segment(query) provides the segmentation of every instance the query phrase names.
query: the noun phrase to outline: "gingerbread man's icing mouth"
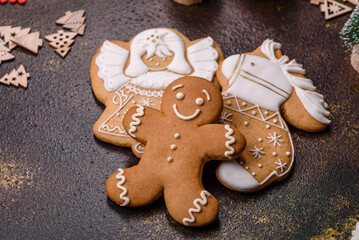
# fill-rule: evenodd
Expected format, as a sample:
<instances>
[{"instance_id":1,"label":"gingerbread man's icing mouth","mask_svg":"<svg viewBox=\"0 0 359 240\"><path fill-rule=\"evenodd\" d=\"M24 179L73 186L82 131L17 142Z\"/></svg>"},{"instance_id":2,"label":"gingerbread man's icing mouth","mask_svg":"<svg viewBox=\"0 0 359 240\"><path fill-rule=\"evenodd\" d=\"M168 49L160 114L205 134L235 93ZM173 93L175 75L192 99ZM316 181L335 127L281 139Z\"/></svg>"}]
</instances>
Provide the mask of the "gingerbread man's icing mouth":
<instances>
[{"instance_id":1,"label":"gingerbread man's icing mouth","mask_svg":"<svg viewBox=\"0 0 359 240\"><path fill-rule=\"evenodd\" d=\"M201 111L200 109L196 109L196 110L192 115L186 116L185 116L180 113L179 112L177 108L177 105L175 104L173 104L173 108L174 112L176 115L178 117L183 120L191 120L195 118L199 115Z\"/></svg>"}]
</instances>

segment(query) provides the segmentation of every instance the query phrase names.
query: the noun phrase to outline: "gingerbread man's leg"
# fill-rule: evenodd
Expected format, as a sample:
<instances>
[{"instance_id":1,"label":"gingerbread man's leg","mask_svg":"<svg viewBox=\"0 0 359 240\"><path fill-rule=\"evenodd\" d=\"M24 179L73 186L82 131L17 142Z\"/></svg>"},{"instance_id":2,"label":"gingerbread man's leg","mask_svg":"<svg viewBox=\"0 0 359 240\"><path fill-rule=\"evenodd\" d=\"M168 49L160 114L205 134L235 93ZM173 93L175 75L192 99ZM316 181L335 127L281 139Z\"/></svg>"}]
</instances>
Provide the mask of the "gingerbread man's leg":
<instances>
[{"instance_id":1,"label":"gingerbread man's leg","mask_svg":"<svg viewBox=\"0 0 359 240\"><path fill-rule=\"evenodd\" d=\"M169 212L174 219L178 222L184 225L189 226L197 227L206 225L211 223L217 218L219 209L219 204L216 198L211 195L208 191L204 190L201 182L197 179L198 178L178 179L174 179L165 185L164 194L165 201Z\"/></svg>"},{"instance_id":2,"label":"gingerbread man's leg","mask_svg":"<svg viewBox=\"0 0 359 240\"><path fill-rule=\"evenodd\" d=\"M142 166L138 165L133 167L125 169L119 169L108 178L106 185L106 188L109 198L121 206L137 207L147 205L159 198L163 193L163 187L158 178L157 175Z\"/></svg>"}]
</instances>

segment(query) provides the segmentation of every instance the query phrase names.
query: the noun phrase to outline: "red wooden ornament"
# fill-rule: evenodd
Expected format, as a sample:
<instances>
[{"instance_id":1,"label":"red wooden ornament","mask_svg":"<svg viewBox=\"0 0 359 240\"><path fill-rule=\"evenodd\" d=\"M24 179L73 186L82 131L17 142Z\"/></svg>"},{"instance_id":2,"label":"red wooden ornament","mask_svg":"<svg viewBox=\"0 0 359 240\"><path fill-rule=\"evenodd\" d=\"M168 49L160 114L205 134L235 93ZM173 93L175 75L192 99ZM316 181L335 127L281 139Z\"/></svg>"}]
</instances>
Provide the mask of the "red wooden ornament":
<instances>
[{"instance_id":1,"label":"red wooden ornament","mask_svg":"<svg viewBox=\"0 0 359 240\"><path fill-rule=\"evenodd\" d=\"M26 0L10 0L11 3L14 3L19 2L17 3L22 4L26 2Z\"/></svg>"},{"instance_id":2,"label":"red wooden ornament","mask_svg":"<svg viewBox=\"0 0 359 240\"><path fill-rule=\"evenodd\" d=\"M8 1L6 0L0 0L0 3L6 3Z\"/></svg>"}]
</instances>

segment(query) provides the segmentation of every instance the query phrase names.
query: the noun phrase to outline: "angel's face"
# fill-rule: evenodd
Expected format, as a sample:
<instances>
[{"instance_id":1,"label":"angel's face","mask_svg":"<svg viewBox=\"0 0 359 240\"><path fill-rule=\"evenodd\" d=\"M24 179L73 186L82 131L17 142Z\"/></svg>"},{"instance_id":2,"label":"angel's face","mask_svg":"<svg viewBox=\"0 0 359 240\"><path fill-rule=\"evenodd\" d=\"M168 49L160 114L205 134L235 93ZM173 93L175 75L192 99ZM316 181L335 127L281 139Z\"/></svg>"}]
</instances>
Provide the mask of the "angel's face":
<instances>
[{"instance_id":1,"label":"angel's face","mask_svg":"<svg viewBox=\"0 0 359 240\"><path fill-rule=\"evenodd\" d=\"M156 70L164 69L165 68L172 62L174 55L168 48L163 39L163 38L166 34L165 33L161 34L160 34L156 31L148 35L144 41L144 46L147 50L145 54L142 57L143 62L151 69Z\"/></svg>"},{"instance_id":2,"label":"angel's face","mask_svg":"<svg viewBox=\"0 0 359 240\"><path fill-rule=\"evenodd\" d=\"M187 123L194 123L199 126L207 123L216 122L216 119L219 115L222 109L222 99L219 90L210 82L204 79L196 77L188 77L190 76L178 79L169 85L164 94L162 101L162 109L166 115L170 116L175 121L184 121Z\"/></svg>"},{"instance_id":3,"label":"angel's face","mask_svg":"<svg viewBox=\"0 0 359 240\"><path fill-rule=\"evenodd\" d=\"M157 55L153 55L152 57L148 58L147 57L147 53L145 53L142 57L143 62L151 69L154 70L158 70L165 69L172 61L174 57L174 54L171 55L173 56L168 56L160 57Z\"/></svg>"}]
</instances>

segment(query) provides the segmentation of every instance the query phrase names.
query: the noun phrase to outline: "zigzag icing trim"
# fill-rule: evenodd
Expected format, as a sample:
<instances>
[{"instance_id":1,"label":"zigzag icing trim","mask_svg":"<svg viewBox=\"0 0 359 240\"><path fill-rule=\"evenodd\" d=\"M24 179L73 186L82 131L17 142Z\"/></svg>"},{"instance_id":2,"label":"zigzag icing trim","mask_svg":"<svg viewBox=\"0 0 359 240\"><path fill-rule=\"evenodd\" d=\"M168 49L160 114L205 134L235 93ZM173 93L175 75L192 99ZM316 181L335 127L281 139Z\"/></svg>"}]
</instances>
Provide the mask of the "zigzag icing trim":
<instances>
[{"instance_id":1,"label":"zigzag icing trim","mask_svg":"<svg viewBox=\"0 0 359 240\"><path fill-rule=\"evenodd\" d=\"M276 58L275 53L275 49L281 49L281 44L273 41L273 40L268 39L263 42L261 47L261 51L269 58L271 62L278 64L286 77L295 90L300 100L307 111L313 118L322 123L327 125L331 122L328 118L330 112L326 110L326 105L323 95L313 91L317 88L313 84L312 80L305 78L295 76L291 73L305 74L305 70L303 68L301 64L299 64L294 60L289 61L289 59L285 54L279 59Z\"/></svg>"},{"instance_id":2,"label":"zigzag icing trim","mask_svg":"<svg viewBox=\"0 0 359 240\"><path fill-rule=\"evenodd\" d=\"M144 116L144 107L141 105L136 104L136 105L138 108L136 110L137 113L133 114L132 117L133 122L130 123L130 128L128 132L129 135L135 138L136 137L133 133L137 131L136 125L137 126L141 124L141 120L137 117L141 117Z\"/></svg>"},{"instance_id":3,"label":"zigzag icing trim","mask_svg":"<svg viewBox=\"0 0 359 240\"><path fill-rule=\"evenodd\" d=\"M119 206L125 206L129 204L130 200L129 198L125 196L127 193L127 189L121 185L124 184L126 180L125 176L123 176L124 172L124 170L120 168L118 169L119 173L116 175L116 179L121 180L117 183L117 187L121 190L123 191L120 195L120 199L124 201L124 203Z\"/></svg>"},{"instance_id":4,"label":"zigzag icing trim","mask_svg":"<svg viewBox=\"0 0 359 240\"><path fill-rule=\"evenodd\" d=\"M228 124L226 124L225 127L226 131L227 129L227 134L226 132L225 136L228 140L226 141L225 145L229 151L226 151L224 155L229 159L232 159L231 155L233 155L235 151L233 147L229 145L232 145L236 141L234 137L232 136L234 132Z\"/></svg>"},{"instance_id":5,"label":"zigzag icing trim","mask_svg":"<svg viewBox=\"0 0 359 240\"><path fill-rule=\"evenodd\" d=\"M191 218L185 218L183 219L183 223L185 226L189 226L189 223L193 223L195 222L195 218L193 214L193 213L197 213L201 212L201 206L198 204L200 204L203 206L207 204L207 197L205 196L212 196L208 191L204 190L203 190L200 195L201 195L201 198L198 198L194 200L194 204L195 208L190 208L189 210L189 214Z\"/></svg>"}]
</instances>

